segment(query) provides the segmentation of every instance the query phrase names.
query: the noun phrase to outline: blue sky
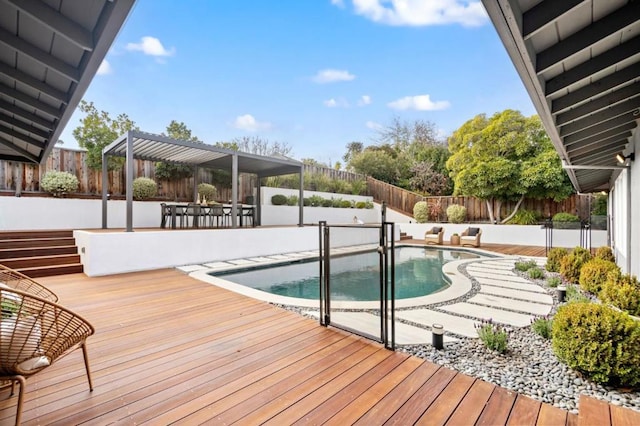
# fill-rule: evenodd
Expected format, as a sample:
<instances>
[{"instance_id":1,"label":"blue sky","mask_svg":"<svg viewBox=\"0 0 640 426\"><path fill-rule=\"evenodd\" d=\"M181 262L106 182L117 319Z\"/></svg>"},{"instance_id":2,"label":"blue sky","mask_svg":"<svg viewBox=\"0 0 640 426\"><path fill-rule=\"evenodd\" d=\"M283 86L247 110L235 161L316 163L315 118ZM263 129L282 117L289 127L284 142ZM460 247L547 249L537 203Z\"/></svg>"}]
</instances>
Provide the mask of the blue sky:
<instances>
[{"instance_id":1,"label":"blue sky","mask_svg":"<svg viewBox=\"0 0 640 426\"><path fill-rule=\"evenodd\" d=\"M411 122L418 119L432 121L444 138L478 113L492 114L510 107L530 116L536 112L480 2L456 0L281 0L274 2L259 0L191 0L179 2L171 0L138 0L84 98L114 116L126 112L144 132L162 133L171 120L183 121L203 142L212 143L250 135L290 144L295 158L310 158L333 164L343 156L347 142L359 141L367 145L374 143L377 127L389 125L394 117ZM75 113L61 137L67 147L77 146L71 131L78 126L81 115Z\"/></svg>"}]
</instances>

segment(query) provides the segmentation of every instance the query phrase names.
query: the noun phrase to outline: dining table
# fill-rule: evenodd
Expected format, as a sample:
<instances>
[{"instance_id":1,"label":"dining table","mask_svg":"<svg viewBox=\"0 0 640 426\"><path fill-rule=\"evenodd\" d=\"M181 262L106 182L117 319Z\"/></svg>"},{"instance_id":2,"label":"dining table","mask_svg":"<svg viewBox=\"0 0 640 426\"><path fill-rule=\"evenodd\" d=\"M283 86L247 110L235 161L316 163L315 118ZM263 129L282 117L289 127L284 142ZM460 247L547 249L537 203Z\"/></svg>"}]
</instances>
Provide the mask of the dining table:
<instances>
[{"instance_id":1,"label":"dining table","mask_svg":"<svg viewBox=\"0 0 640 426\"><path fill-rule=\"evenodd\" d=\"M165 228L169 225L171 229L184 228L223 228L232 226L232 205L224 204L209 204L205 205L201 204L185 203L161 203L161 228ZM237 205L237 212L238 222L240 227L249 226L255 227L255 206L251 205Z\"/></svg>"}]
</instances>

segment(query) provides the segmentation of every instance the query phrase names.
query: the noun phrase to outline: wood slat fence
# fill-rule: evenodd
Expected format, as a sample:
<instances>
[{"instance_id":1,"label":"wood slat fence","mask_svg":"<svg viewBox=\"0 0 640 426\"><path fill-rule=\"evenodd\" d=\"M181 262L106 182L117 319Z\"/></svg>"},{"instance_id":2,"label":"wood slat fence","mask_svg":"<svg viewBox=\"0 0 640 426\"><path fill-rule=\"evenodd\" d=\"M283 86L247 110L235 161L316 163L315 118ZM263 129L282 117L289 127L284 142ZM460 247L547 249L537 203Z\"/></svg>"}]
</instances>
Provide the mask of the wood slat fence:
<instances>
[{"instance_id":1,"label":"wood slat fence","mask_svg":"<svg viewBox=\"0 0 640 426\"><path fill-rule=\"evenodd\" d=\"M430 206L440 203L442 213L437 221L446 220L446 210L449 205L458 204L467 207L467 221L489 221L489 216L486 202L473 197L457 196L426 197L420 194L406 190L372 178L367 177L367 194L371 196L378 201L385 201L389 207L413 216L413 206L420 201L426 201ZM542 216L546 218L560 212L565 212L577 215L581 218L588 218L590 210L590 195L581 195L575 194L565 200L558 202L548 199L543 200L533 199L525 199L520 208L538 212ZM515 208L516 202L502 202L501 207L501 218L505 217ZM494 202L492 208L496 211L497 203Z\"/></svg>"}]
</instances>

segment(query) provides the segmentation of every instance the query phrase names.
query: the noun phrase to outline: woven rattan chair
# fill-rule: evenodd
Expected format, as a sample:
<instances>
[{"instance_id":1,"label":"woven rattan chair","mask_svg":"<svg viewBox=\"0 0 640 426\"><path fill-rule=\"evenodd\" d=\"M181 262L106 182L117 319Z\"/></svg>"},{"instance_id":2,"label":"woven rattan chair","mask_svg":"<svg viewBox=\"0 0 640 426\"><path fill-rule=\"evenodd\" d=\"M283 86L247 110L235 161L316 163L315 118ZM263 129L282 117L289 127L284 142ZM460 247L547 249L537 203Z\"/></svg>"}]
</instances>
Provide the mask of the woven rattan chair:
<instances>
[{"instance_id":1,"label":"woven rattan chair","mask_svg":"<svg viewBox=\"0 0 640 426\"><path fill-rule=\"evenodd\" d=\"M58 301L58 296L46 287L40 284L23 274L0 264L0 289L4 288L17 290L29 293L49 301L56 302Z\"/></svg>"},{"instance_id":2,"label":"woven rattan chair","mask_svg":"<svg viewBox=\"0 0 640 426\"><path fill-rule=\"evenodd\" d=\"M16 384L20 385L17 404L16 425L20 425L26 378L37 373L53 363L59 358L78 348L82 348L89 388L93 390L85 339L94 333L94 328L85 320L76 314L56 303L23 291L11 289L0 289L0 301L2 309L2 318L0 322L0 380L11 382L11 395L14 394Z\"/></svg>"},{"instance_id":3,"label":"woven rattan chair","mask_svg":"<svg viewBox=\"0 0 640 426\"><path fill-rule=\"evenodd\" d=\"M427 231L426 231L424 236L426 244L433 244L442 245L443 241L444 229L441 227L434 227Z\"/></svg>"},{"instance_id":4,"label":"woven rattan chair","mask_svg":"<svg viewBox=\"0 0 640 426\"><path fill-rule=\"evenodd\" d=\"M480 247L481 243L480 241L482 232L481 228L472 228L470 227L461 233L461 245L466 246L464 245L476 247Z\"/></svg>"}]
</instances>

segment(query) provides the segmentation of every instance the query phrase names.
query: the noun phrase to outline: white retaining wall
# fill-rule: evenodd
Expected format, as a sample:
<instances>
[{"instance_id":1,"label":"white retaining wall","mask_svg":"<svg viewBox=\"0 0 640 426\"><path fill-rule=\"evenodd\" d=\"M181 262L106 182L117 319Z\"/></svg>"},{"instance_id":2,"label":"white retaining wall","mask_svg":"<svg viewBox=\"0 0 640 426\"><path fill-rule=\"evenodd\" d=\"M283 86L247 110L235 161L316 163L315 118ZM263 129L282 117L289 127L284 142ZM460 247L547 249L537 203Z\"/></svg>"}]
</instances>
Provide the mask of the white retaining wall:
<instances>
[{"instance_id":1,"label":"white retaining wall","mask_svg":"<svg viewBox=\"0 0 640 426\"><path fill-rule=\"evenodd\" d=\"M196 264L301 251L317 251L319 244L318 228L312 226L302 227L199 230L122 232L106 232L74 231L85 273L89 276L95 276ZM366 229L334 228L331 232L331 246L338 247L377 243L379 236L378 229Z\"/></svg>"}]
</instances>

